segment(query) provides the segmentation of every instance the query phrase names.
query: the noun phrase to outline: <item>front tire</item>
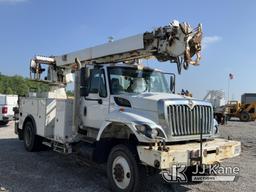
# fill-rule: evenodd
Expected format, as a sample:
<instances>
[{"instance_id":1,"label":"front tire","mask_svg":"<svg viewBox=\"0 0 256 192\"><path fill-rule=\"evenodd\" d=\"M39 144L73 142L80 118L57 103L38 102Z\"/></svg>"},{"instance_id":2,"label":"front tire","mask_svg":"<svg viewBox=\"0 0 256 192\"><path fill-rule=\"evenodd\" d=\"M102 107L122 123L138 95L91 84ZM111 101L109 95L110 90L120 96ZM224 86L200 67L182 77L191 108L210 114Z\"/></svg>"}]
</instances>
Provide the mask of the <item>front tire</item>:
<instances>
[{"instance_id":1,"label":"front tire","mask_svg":"<svg viewBox=\"0 0 256 192\"><path fill-rule=\"evenodd\" d=\"M248 112L244 111L242 113L241 111L240 117L240 121L246 122L250 121L251 117L250 119L250 114Z\"/></svg>"},{"instance_id":2,"label":"front tire","mask_svg":"<svg viewBox=\"0 0 256 192\"><path fill-rule=\"evenodd\" d=\"M144 179L140 177L140 173L139 164L137 163L135 154L131 152L131 150L126 146L121 144L116 146L112 149L108 158L107 165L107 174L109 182L113 191L122 192L134 191L138 191L139 189L140 179Z\"/></svg>"},{"instance_id":3,"label":"front tire","mask_svg":"<svg viewBox=\"0 0 256 192\"><path fill-rule=\"evenodd\" d=\"M26 150L30 152L38 150L41 142L41 138L40 137L36 135L36 129L34 125L31 121L27 121L25 124L23 134L24 142L24 146Z\"/></svg>"}]
</instances>

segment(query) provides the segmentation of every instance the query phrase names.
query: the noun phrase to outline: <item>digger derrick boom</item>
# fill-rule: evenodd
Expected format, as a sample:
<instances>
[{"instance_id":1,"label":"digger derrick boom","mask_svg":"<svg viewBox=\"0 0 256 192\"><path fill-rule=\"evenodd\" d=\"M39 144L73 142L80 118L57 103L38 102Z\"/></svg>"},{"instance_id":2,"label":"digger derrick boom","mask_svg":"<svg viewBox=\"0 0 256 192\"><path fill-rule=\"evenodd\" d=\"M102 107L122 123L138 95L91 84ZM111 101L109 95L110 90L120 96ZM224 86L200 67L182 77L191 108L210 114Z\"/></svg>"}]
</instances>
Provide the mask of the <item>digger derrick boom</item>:
<instances>
[{"instance_id":1,"label":"digger derrick boom","mask_svg":"<svg viewBox=\"0 0 256 192\"><path fill-rule=\"evenodd\" d=\"M166 26L157 28L151 32L146 32L142 34L137 35L101 45L89 48L55 57L57 67L58 66L63 66L73 64L76 57L82 62L93 64L114 63L134 60L135 59L142 59L146 58L153 57L160 61L168 61L176 63L182 60L186 63L185 70L189 64L197 65L200 59L199 55L196 61L192 61L192 57L200 52L201 48L202 28L200 24L196 29L192 29L189 24L185 23L181 23L181 24L175 21Z\"/></svg>"},{"instance_id":2,"label":"digger derrick boom","mask_svg":"<svg viewBox=\"0 0 256 192\"><path fill-rule=\"evenodd\" d=\"M200 24L193 30L190 25L186 23L179 23L178 21L174 21L166 26L157 28L152 31L118 40L93 47L57 56L45 57L41 56L37 56L31 60L30 67L30 71L40 78L41 68L41 64L45 64L53 66L51 68L57 71L59 69L63 70L70 69L73 64L75 64L75 59L78 59L83 64L105 64L122 62L120 63L134 63L139 59L155 58L161 62L169 61L177 64L178 73L181 73L182 68L188 69L189 64L198 65L200 60L200 56L202 35L202 25ZM192 58L196 56L194 60Z\"/></svg>"}]
</instances>

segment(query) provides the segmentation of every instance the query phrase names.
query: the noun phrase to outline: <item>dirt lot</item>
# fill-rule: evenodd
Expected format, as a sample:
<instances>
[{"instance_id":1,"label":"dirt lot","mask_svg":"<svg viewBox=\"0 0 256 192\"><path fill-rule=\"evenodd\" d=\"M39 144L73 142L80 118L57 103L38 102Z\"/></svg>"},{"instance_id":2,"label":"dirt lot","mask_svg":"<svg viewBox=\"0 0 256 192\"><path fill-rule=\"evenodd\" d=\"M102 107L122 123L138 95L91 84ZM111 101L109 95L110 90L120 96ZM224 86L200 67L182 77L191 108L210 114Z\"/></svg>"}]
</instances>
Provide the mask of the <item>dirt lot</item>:
<instances>
[{"instance_id":1,"label":"dirt lot","mask_svg":"<svg viewBox=\"0 0 256 192\"><path fill-rule=\"evenodd\" d=\"M71 191L75 192L90 191L109 191L109 189L104 167L99 167L82 165L76 162L74 156L66 156L50 151L45 151L33 153L29 153L24 150L23 142L19 141L13 130L13 125L11 122L8 126L0 127L0 191L20 192L33 191L41 192L58 191ZM148 179L147 184L144 188L145 191L233 191L255 191L256 171L256 122L244 123L233 121L222 127L221 128L221 135L226 138L230 136L235 139L242 141L242 155L234 159L229 160L224 163L226 165L236 166L240 167L239 177L237 182L206 182L199 184L171 184L165 183L159 175Z\"/></svg>"}]
</instances>

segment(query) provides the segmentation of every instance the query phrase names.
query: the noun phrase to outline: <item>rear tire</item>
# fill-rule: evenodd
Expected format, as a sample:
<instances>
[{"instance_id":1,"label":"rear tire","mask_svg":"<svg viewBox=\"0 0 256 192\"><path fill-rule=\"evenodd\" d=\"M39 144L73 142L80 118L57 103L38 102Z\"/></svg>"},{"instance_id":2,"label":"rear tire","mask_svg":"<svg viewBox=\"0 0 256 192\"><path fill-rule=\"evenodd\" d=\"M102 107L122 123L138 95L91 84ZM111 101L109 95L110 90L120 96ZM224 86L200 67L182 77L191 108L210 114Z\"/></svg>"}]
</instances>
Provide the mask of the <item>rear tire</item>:
<instances>
[{"instance_id":1,"label":"rear tire","mask_svg":"<svg viewBox=\"0 0 256 192\"><path fill-rule=\"evenodd\" d=\"M244 111L242 113L241 111L240 117L240 121L246 122L250 121L251 117L250 119L250 114L248 112Z\"/></svg>"},{"instance_id":2,"label":"rear tire","mask_svg":"<svg viewBox=\"0 0 256 192\"><path fill-rule=\"evenodd\" d=\"M36 135L36 129L34 125L31 121L27 121L25 124L23 133L24 145L25 149L30 152L38 150L41 143L41 139L40 137Z\"/></svg>"},{"instance_id":3,"label":"rear tire","mask_svg":"<svg viewBox=\"0 0 256 192\"><path fill-rule=\"evenodd\" d=\"M139 165L136 160L136 154L132 153L130 149L125 145L121 144L119 144L112 149L109 155L107 163L107 174L109 182L111 186L112 191L122 192L135 191L139 191L139 189L141 185L140 180L145 178L140 174L142 173Z\"/></svg>"}]
</instances>

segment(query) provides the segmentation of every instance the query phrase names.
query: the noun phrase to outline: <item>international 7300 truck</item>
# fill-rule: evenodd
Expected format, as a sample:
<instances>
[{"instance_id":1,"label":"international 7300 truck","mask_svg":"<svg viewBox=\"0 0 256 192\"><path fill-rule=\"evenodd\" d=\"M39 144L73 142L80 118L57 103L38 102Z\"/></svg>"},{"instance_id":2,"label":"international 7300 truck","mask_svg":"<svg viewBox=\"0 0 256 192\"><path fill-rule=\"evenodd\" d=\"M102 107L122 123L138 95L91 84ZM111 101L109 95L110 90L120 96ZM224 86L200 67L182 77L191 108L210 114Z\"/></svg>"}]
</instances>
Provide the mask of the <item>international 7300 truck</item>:
<instances>
[{"instance_id":1,"label":"international 7300 truck","mask_svg":"<svg viewBox=\"0 0 256 192\"><path fill-rule=\"evenodd\" d=\"M46 83L50 86L49 92L33 94L19 99L19 106L15 126L15 131L24 144L27 151L37 151L42 143L61 153L76 153L88 160L98 163L107 163L107 173L111 188L115 191L137 191L140 186L140 181L149 170L159 172L163 170L167 170L174 165L184 165L188 167L200 164L208 165L240 155L240 142L216 138L218 134L218 127L213 117L213 110L210 103L190 97L175 94L175 75L141 65L140 60L154 58L160 62L169 61L177 64L179 74L182 69L188 69L189 65L199 65L202 35L202 27L200 23L194 30L189 24L174 21L167 26L156 28L155 30L97 46L57 56L35 56L30 63L31 79ZM74 82L74 98L68 98L65 91L66 85L70 82ZM41 77L44 71L48 74L43 80ZM47 65L47 70L42 67Z\"/></svg>"}]
</instances>

